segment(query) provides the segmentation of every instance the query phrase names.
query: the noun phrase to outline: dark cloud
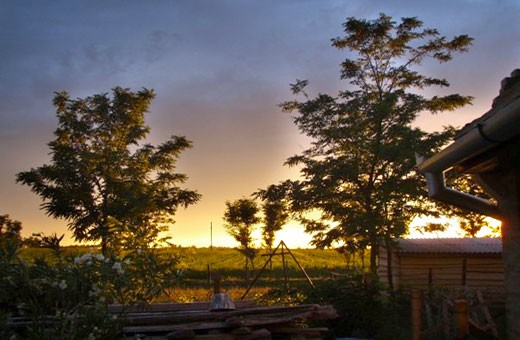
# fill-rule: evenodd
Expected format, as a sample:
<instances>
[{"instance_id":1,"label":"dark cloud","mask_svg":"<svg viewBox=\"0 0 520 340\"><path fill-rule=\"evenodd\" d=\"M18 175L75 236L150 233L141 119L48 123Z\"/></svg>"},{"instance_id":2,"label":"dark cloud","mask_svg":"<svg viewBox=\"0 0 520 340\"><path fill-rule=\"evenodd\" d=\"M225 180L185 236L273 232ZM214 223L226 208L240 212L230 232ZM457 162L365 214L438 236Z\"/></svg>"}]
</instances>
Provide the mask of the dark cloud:
<instances>
[{"instance_id":1,"label":"dark cloud","mask_svg":"<svg viewBox=\"0 0 520 340\"><path fill-rule=\"evenodd\" d=\"M14 173L39 165L48 158L45 143L51 140L56 121L51 103L53 91L68 90L73 98L106 92L117 85L138 89L142 87L154 88L157 94L148 121L152 128L151 141L158 142L173 134L185 135L195 143L194 149L183 155L179 165L190 177L189 185L205 195L203 203L179 215L180 221L175 230L182 236L183 225L204 225L211 218L220 224L223 202L248 194L256 189L289 176L290 171L281 166L285 158L300 151L307 141L298 134L289 117L281 113L277 104L291 98L288 84L297 79L310 79L310 91L336 94L345 84L339 80L338 66L346 55L330 47L330 39L342 34L341 23L350 16L374 18L382 11L398 19L404 16L417 16L428 27L437 27L442 34L449 36L466 33L476 39L470 52L445 65L427 64L422 70L436 76L446 77L453 84L450 90L475 96L475 106L455 114L420 118L427 128L435 129L448 122L460 125L485 111L496 94L500 80L518 65L520 24L516 17L520 10L518 1L449 0L429 1L404 0L400 1L300 1L238 1L234 0L170 1L24 1L6 0L0 11L0 99L0 157L9 164L0 171L0 207L23 222L41 219L50 225L64 226L44 218L38 210L38 199L26 189L14 184ZM26 227L32 231L40 226L31 224Z\"/></svg>"}]
</instances>

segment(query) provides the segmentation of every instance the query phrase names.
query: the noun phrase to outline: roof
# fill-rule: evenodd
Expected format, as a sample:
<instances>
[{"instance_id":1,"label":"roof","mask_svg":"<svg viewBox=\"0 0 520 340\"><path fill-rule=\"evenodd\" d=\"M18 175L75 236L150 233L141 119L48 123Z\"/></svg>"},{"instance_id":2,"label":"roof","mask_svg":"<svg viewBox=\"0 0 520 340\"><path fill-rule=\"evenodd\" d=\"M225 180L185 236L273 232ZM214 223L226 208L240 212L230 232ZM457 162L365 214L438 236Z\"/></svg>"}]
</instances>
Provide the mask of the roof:
<instances>
[{"instance_id":1,"label":"roof","mask_svg":"<svg viewBox=\"0 0 520 340\"><path fill-rule=\"evenodd\" d=\"M493 101L492 107L490 110L480 117L467 124L461 129L456 133L455 139L458 139L464 135L469 131L476 128L484 123L491 117L498 113L499 109L509 104L520 97L520 69L516 69L512 71L510 77L507 77L502 80L499 94Z\"/></svg>"},{"instance_id":2,"label":"roof","mask_svg":"<svg viewBox=\"0 0 520 340\"><path fill-rule=\"evenodd\" d=\"M398 239L397 242L400 253L445 254L502 254L502 242L500 238L443 238L429 239L425 238L423 239Z\"/></svg>"}]
</instances>

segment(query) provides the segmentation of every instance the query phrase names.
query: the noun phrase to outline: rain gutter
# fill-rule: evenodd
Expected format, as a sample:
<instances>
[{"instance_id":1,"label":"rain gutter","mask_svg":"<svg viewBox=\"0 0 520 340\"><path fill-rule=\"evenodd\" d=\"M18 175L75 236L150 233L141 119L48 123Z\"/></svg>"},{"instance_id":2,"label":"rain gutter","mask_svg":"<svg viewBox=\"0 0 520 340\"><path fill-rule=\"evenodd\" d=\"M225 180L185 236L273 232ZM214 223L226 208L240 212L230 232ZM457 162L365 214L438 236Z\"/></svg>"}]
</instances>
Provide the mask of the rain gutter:
<instances>
[{"instance_id":1,"label":"rain gutter","mask_svg":"<svg viewBox=\"0 0 520 340\"><path fill-rule=\"evenodd\" d=\"M492 201L452 189L445 185L444 172L456 165L475 157L503 143L520 134L520 98L516 98L507 105L497 108L485 115L486 119L480 120L464 134L443 150L428 159L416 154L417 169L426 176L428 187L428 193L431 198L482 214L494 217L500 216L497 204Z\"/></svg>"}]
</instances>

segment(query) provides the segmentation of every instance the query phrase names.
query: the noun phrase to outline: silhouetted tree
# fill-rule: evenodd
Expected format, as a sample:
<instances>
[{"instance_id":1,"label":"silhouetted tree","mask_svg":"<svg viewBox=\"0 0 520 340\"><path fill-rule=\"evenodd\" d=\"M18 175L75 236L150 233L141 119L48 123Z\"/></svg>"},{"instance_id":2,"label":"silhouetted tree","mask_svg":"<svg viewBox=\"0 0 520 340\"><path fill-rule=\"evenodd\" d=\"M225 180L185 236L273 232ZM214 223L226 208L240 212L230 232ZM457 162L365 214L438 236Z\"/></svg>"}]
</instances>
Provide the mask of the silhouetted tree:
<instances>
[{"instance_id":1,"label":"silhouetted tree","mask_svg":"<svg viewBox=\"0 0 520 340\"><path fill-rule=\"evenodd\" d=\"M286 189L283 184L281 185L271 185L266 189L259 190L253 195L263 201L262 207L263 215L262 223L263 221L262 234L264 243L267 249L271 252L275 238L275 233L280 230L287 222L289 218L289 213L287 203Z\"/></svg>"},{"instance_id":2,"label":"silhouetted tree","mask_svg":"<svg viewBox=\"0 0 520 340\"><path fill-rule=\"evenodd\" d=\"M308 232L313 233L313 243L319 247L340 246L350 243L367 245L370 249L370 267L372 272L376 271L379 245L393 246L391 240L404 234L410 221L417 215L428 211L422 202L426 196L423 178L416 173L414 151L430 155L445 144L455 131L451 127L439 133L428 133L412 125L418 114L427 111L434 113L456 109L470 103L471 98L457 94L427 98L418 91L433 86L448 87L448 80L426 76L414 69L429 58L439 62L449 62L454 52L466 52L472 40L464 34L449 40L434 29L422 29L423 23L415 18L402 18L400 24L393 21L391 17L381 14L376 20L349 19L343 24L345 36L332 39L332 45L338 49L348 51L348 57L341 65L341 79L348 81L349 86L335 97L321 93L312 99L306 91L308 80L298 80L292 87L293 93L304 95L304 101L288 101L281 105L284 111L292 113L294 122L301 132L313 139L311 147L299 154L288 159L286 163L291 166L300 166L301 180L294 181L291 191L292 207ZM310 212L321 214L317 219Z\"/></svg>"},{"instance_id":3,"label":"silhouetted tree","mask_svg":"<svg viewBox=\"0 0 520 340\"><path fill-rule=\"evenodd\" d=\"M198 201L200 196L194 191L182 189L178 186L186 181L187 176L175 172L177 158L181 152L192 145L185 137L173 136L167 141L157 146L143 143L151 129L143 122L154 95L153 91L146 89L135 92L119 87L112 89L112 98L107 94L100 94L82 99L71 100L66 92L57 92L53 100L60 126L54 132L56 139L48 144L52 158L51 163L17 174L17 181L28 186L43 199L42 208L52 217L66 219L75 239L79 241L100 241L104 254L109 247L147 245L156 239L161 231L165 230L173 220L172 216L180 206L186 207Z\"/></svg>"},{"instance_id":4,"label":"silhouetted tree","mask_svg":"<svg viewBox=\"0 0 520 340\"><path fill-rule=\"evenodd\" d=\"M0 246L4 246L7 243L15 244L17 245L21 245L22 239L21 235L22 225L20 221L10 219L8 214L4 215L0 215Z\"/></svg>"},{"instance_id":5,"label":"silhouetted tree","mask_svg":"<svg viewBox=\"0 0 520 340\"><path fill-rule=\"evenodd\" d=\"M254 259L259 251L254 248L252 234L254 225L260 222L260 219L257 215L259 210L254 200L243 198L232 202L228 201L226 203L226 209L224 216L225 226L229 234L239 243L239 247L236 249L246 258L245 267L246 279L249 279L249 261L254 268Z\"/></svg>"}]
</instances>

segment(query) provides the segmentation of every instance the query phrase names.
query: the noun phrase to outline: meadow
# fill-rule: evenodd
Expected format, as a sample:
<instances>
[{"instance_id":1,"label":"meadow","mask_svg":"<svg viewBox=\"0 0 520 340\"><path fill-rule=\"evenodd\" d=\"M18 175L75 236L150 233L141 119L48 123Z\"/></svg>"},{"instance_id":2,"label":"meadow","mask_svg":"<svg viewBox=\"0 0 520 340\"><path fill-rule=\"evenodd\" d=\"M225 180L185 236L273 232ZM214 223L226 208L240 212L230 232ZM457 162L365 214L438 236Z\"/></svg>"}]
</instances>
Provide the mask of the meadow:
<instances>
[{"instance_id":1,"label":"meadow","mask_svg":"<svg viewBox=\"0 0 520 340\"><path fill-rule=\"evenodd\" d=\"M287 281L281 255L272 256L272 266L268 265L260 272L268 258L266 250L261 250L254 261L254 270L251 268L248 280L244 270L245 258L236 249L221 247L206 248L188 247L159 248L158 252L176 256L179 262L176 266L177 274L177 284L162 295L156 298L154 302L191 302L209 300L213 291L213 278L217 273L221 279L221 290L230 294L233 299L240 299L255 277L260 273L260 275L246 298L255 298L262 296L272 288L297 288L309 285L304 273L300 269L292 257L285 249L285 256ZM330 278L331 273L341 273L347 271L347 262L345 256L332 249L291 249L291 252L313 282ZM31 248L21 250L20 257L26 260L30 261L36 258L45 258L51 261L54 257L50 249ZM99 249L95 247L71 247L63 247L64 255L74 257L87 253L98 253Z\"/></svg>"},{"instance_id":2,"label":"meadow","mask_svg":"<svg viewBox=\"0 0 520 340\"><path fill-rule=\"evenodd\" d=\"M260 271L268 259L265 251L261 251L254 261L254 267L247 280L244 267L245 259L237 250L230 248L199 248L192 247L186 248L168 249L179 256L179 269L181 273L178 287L172 292L171 299L177 302L185 302L207 300L213 291L211 277L217 273L221 278L221 286L222 290L229 293L233 299L239 299L257 275L261 274L246 297L251 298L263 295L271 288L294 288L309 285L304 273L299 268L295 261L289 254L285 253L287 280L282 261L282 255L276 255L272 257L272 266L267 265L264 270ZM346 261L344 256L333 250L305 249L295 249L291 252L310 278L314 281L329 278L331 273L346 271Z\"/></svg>"}]
</instances>

